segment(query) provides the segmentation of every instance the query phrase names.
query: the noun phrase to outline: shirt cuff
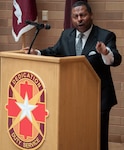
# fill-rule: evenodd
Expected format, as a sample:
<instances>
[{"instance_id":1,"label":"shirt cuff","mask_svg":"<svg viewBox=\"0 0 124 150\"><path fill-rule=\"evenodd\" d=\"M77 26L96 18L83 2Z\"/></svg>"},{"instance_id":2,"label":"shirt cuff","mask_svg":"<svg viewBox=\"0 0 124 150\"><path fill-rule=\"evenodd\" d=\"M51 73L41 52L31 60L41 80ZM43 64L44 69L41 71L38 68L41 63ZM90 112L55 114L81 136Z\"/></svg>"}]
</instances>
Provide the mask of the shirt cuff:
<instances>
[{"instance_id":1,"label":"shirt cuff","mask_svg":"<svg viewBox=\"0 0 124 150\"><path fill-rule=\"evenodd\" d=\"M41 55L41 54L40 50L36 49L35 50L37 53L37 55Z\"/></svg>"},{"instance_id":2,"label":"shirt cuff","mask_svg":"<svg viewBox=\"0 0 124 150\"><path fill-rule=\"evenodd\" d=\"M110 52L106 55L101 54L102 56L103 62L107 65L111 65L114 61L114 57L113 53L109 47L106 47L106 49Z\"/></svg>"}]
</instances>

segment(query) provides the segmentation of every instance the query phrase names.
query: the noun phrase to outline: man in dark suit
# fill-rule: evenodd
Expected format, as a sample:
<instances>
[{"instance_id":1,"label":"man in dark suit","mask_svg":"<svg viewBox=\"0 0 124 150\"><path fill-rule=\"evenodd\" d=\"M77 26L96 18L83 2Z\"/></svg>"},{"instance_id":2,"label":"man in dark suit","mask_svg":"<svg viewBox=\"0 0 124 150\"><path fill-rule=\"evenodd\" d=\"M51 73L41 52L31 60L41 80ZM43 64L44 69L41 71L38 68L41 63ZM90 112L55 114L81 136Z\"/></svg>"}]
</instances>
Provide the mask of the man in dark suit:
<instances>
[{"instance_id":1,"label":"man in dark suit","mask_svg":"<svg viewBox=\"0 0 124 150\"><path fill-rule=\"evenodd\" d=\"M52 56L68 56L85 55L88 60L100 78L101 80L101 150L108 150L108 132L109 118L109 114L110 110L113 105L117 104L117 101L114 88L110 70L110 66L116 66L120 65L121 61L121 56L118 51L116 47L116 37L114 33L94 25L93 22L93 16L91 8L88 3L80 1L79 1L75 3L74 3L72 7L71 18L72 16L72 21L74 28L64 30L61 35L60 38L56 44L52 47L42 50L31 49L32 54ZM80 33L84 33L83 34L81 38L82 45L81 46L81 52L77 52L76 46L80 37L79 38ZM26 51L29 48L25 48Z\"/></svg>"}]
</instances>

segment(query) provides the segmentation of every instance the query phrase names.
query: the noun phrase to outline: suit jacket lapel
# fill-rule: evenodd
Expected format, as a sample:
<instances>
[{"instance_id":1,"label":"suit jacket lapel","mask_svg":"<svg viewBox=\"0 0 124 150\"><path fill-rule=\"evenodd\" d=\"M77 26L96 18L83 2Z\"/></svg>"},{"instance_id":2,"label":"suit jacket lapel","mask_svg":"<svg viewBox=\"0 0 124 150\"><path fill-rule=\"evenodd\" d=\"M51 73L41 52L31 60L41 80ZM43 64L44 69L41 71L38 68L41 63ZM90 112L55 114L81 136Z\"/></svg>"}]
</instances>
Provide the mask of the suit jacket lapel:
<instances>
[{"instance_id":1,"label":"suit jacket lapel","mask_svg":"<svg viewBox=\"0 0 124 150\"><path fill-rule=\"evenodd\" d=\"M83 50L82 53L82 54L87 55L88 55L90 51L95 49L95 47L97 40L97 31L94 25L92 29L92 30L87 40Z\"/></svg>"},{"instance_id":2,"label":"suit jacket lapel","mask_svg":"<svg viewBox=\"0 0 124 150\"><path fill-rule=\"evenodd\" d=\"M97 41L97 30L96 26L93 26L92 30L87 40L83 50L82 53L84 55L88 55L90 51L95 50L95 48ZM76 30L77 29L73 29L70 33L68 37L69 47L68 45L68 50L66 51L69 51L69 55L73 56L76 55L75 44Z\"/></svg>"},{"instance_id":3,"label":"suit jacket lapel","mask_svg":"<svg viewBox=\"0 0 124 150\"><path fill-rule=\"evenodd\" d=\"M75 42L76 30L75 29L73 30L72 31L69 36L69 40L68 38L69 42L69 52L71 56L76 55L75 46Z\"/></svg>"}]
</instances>

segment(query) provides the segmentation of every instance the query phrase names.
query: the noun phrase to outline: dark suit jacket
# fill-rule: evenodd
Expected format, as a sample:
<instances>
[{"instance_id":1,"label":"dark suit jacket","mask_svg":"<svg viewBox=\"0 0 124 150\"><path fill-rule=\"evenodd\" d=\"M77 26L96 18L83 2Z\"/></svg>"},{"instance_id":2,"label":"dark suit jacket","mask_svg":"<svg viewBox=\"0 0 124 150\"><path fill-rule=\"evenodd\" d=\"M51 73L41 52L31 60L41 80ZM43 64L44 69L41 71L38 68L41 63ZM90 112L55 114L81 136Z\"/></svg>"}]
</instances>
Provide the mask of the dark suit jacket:
<instances>
[{"instance_id":1,"label":"dark suit jacket","mask_svg":"<svg viewBox=\"0 0 124 150\"><path fill-rule=\"evenodd\" d=\"M117 101L113 84L110 69L110 65L105 65L102 59L101 54L97 53L96 49L95 48L97 41L101 41L105 43L106 46L110 48L114 55L114 62L112 65L112 66L116 66L120 64L121 62L121 56L118 51L116 47L116 37L114 33L104 29L100 28L99 27L94 25L90 34L88 38L84 48L82 52L82 55L85 55L88 60L100 78L101 80L101 110L104 111L111 108L111 107L117 103ZM44 50L41 50L41 55L57 56L61 57L68 56L72 56L76 55L75 44L76 29L72 28L73 29L68 29L62 32L61 36L56 45L53 46L55 47L50 47ZM96 53L93 55L89 55L91 51L94 51Z\"/></svg>"}]
</instances>

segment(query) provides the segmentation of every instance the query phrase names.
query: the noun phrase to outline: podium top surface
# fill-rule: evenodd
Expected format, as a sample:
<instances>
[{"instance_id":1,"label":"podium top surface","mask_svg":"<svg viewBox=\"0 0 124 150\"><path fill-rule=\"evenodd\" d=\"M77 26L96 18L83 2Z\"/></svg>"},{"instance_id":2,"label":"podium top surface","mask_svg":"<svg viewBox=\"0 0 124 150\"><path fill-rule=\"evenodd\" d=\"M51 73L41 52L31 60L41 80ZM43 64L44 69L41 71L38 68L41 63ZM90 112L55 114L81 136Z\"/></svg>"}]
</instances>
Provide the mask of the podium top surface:
<instances>
[{"instance_id":1,"label":"podium top surface","mask_svg":"<svg viewBox=\"0 0 124 150\"><path fill-rule=\"evenodd\" d=\"M39 55L41 56L37 55L25 54L23 50L15 50L13 51L4 51L0 52L0 58L3 59L5 58L10 59L8 58L16 59L33 61L37 62L35 61L50 63L60 64L67 63L83 62L91 71L96 77L99 81L99 78L94 70L90 64L87 59L84 55L78 56L73 56L61 57L45 56Z\"/></svg>"},{"instance_id":2,"label":"podium top surface","mask_svg":"<svg viewBox=\"0 0 124 150\"><path fill-rule=\"evenodd\" d=\"M72 62L79 61L79 62L83 60L87 61L85 57L86 56L72 56L62 57L46 56L41 56L43 55L37 56L39 55L26 54L21 50L17 50L15 51L4 51L0 52L0 57L5 58L14 58L30 60L41 61L41 60L45 62L57 63Z\"/></svg>"}]
</instances>

